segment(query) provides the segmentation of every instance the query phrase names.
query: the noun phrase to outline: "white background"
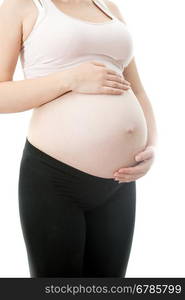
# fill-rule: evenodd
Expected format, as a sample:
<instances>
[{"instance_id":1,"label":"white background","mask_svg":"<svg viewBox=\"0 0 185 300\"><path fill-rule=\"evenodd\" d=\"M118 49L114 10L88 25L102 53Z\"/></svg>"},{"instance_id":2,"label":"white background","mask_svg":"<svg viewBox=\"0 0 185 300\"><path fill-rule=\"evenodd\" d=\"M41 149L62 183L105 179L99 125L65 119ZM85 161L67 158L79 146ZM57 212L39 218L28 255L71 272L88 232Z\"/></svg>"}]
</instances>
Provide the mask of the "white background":
<instances>
[{"instance_id":1,"label":"white background","mask_svg":"<svg viewBox=\"0 0 185 300\"><path fill-rule=\"evenodd\" d=\"M184 57L185 50L184 33L185 24L184 13L184 0L117 0L113 0L119 7L126 21L133 36L135 47L135 57L141 79L154 109L158 128L158 143L155 162L147 175L137 180L137 205L135 229L133 242L126 277L185 277L185 261L184 257L185 249L184 231L185 225L185 177L184 173L185 163L185 148L184 144L185 114L184 72L185 68ZM32 110L19 113L0 115L0 253L0 277L30 277L29 273L26 250L21 229L18 208L18 178L19 166L30 116ZM19 60L14 76L14 80L24 79Z\"/></svg>"}]
</instances>

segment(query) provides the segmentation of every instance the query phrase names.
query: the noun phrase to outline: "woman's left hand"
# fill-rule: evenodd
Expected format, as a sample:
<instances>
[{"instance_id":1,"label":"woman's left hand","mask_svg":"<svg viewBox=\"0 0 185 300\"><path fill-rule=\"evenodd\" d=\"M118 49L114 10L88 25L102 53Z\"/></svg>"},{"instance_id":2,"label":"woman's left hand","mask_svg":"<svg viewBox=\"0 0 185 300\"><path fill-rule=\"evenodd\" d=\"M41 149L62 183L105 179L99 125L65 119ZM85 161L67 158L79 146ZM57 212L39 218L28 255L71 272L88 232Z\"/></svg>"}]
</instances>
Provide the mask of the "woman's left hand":
<instances>
[{"instance_id":1,"label":"woman's left hand","mask_svg":"<svg viewBox=\"0 0 185 300\"><path fill-rule=\"evenodd\" d=\"M155 155L155 146L149 145L144 149L144 151L138 153L135 157L135 159L138 163L137 165L132 167L122 168L119 169L115 172L114 173L115 180L117 180L120 182L118 183L125 182L129 182L134 181L143 176L148 172L150 168L153 163Z\"/></svg>"}]
</instances>

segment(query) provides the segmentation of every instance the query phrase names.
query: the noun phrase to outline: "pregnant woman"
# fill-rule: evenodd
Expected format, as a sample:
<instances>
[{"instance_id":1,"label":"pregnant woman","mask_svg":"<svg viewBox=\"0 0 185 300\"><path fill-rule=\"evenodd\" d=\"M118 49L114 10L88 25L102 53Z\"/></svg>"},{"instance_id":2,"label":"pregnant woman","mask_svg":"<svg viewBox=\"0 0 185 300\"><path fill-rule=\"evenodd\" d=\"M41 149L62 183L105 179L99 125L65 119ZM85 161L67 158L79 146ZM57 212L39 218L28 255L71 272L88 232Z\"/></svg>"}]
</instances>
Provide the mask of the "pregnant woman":
<instances>
[{"instance_id":1,"label":"pregnant woman","mask_svg":"<svg viewBox=\"0 0 185 300\"><path fill-rule=\"evenodd\" d=\"M118 8L112 1L104 0L5 0L1 6L0 41L0 109L1 113L19 112L33 109L21 160L18 188L20 219L28 257L29 267L31 277L125 277L134 231L136 194L136 180L147 173L153 163L156 140L156 127L152 107L140 80L134 59L132 37ZM11 82L19 53L24 73L25 79Z\"/></svg>"}]
</instances>

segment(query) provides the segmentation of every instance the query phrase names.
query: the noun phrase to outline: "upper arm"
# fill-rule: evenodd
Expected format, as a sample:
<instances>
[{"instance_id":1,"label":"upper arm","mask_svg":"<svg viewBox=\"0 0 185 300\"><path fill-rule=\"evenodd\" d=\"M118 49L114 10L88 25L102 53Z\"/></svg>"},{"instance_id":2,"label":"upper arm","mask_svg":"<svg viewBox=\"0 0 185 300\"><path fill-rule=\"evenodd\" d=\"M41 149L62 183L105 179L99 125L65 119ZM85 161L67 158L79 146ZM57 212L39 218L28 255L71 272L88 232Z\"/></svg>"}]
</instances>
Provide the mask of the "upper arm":
<instances>
[{"instance_id":1,"label":"upper arm","mask_svg":"<svg viewBox=\"0 0 185 300\"><path fill-rule=\"evenodd\" d=\"M22 20L23 6L25 6L25 0L4 0L0 7L0 82L12 80L15 69L19 55L21 45L22 35Z\"/></svg>"},{"instance_id":2,"label":"upper arm","mask_svg":"<svg viewBox=\"0 0 185 300\"><path fill-rule=\"evenodd\" d=\"M138 95L138 94L145 93L145 91L139 74L136 63L135 58L132 58L131 62L128 65L124 70L123 74L126 80L128 80L131 84L133 92Z\"/></svg>"},{"instance_id":3,"label":"upper arm","mask_svg":"<svg viewBox=\"0 0 185 300\"><path fill-rule=\"evenodd\" d=\"M135 58L134 56L131 61L128 65L124 70L123 74L126 80L127 80L131 83L132 89L135 94L137 94L145 92L144 89L143 85L140 78L136 63ZM111 10L112 13L120 20L126 24L125 20L124 20L121 12L117 5L113 2L108 0L104 0Z\"/></svg>"}]
</instances>

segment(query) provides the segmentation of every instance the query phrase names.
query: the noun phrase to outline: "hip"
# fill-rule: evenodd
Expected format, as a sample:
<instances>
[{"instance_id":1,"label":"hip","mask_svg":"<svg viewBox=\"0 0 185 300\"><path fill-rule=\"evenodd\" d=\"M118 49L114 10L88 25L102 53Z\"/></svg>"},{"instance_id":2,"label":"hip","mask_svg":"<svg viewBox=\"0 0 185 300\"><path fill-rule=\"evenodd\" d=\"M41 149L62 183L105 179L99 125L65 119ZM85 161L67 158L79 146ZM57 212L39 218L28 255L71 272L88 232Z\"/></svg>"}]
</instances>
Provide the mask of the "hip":
<instances>
[{"instance_id":1,"label":"hip","mask_svg":"<svg viewBox=\"0 0 185 300\"><path fill-rule=\"evenodd\" d=\"M37 203L35 207L41 206L47 209L51 204L51 211L53 206L53 199L56 205L57 200L62 204L66 201L85 210L94 208L105 203L113 198L117 197L121 198L129 195L135 199L136 188L135 181L127 183L122 183L120 184L112 179L92 175L71 166L54 158L31 144L27 138L26 140L20 165L19 180L19 198L23 205L28 205L30 200L30 204L33 208L33 200ZM25 201L27 198L27 204Z\"/></svg>"}]
</instances>

